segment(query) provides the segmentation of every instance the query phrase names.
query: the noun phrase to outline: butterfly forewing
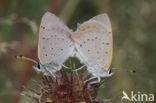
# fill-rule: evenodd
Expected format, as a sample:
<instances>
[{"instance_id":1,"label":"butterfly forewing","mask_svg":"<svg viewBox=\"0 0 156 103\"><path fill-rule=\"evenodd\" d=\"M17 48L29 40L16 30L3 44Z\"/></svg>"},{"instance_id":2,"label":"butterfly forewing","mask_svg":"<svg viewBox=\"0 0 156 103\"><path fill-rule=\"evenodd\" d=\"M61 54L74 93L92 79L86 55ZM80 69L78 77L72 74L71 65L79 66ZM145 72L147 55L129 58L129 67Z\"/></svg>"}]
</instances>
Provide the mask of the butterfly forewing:
<instances>
[{"instance_id":1,"label":"butterfly forewing","mask_svg":"<svg viewBox=\"0 0 156 103\"><path fill-rule=\"evenodd\" d=\"M108 18L105 14L101 14L103 15L99 15L80 25L75 33L76 34L72 36L75 41L76 45L76 48L78 52L78 56L81 60L83 62L87 64L87 65L96 69L99 71L108 71L108 69L110 65L111 60L110 60L112 57L112 36L111 32L106 29L109 27L111 31L110 23ZM108 19L107 23L106 21ZM105 21L106 22L106 26L105 23Z\"/></svg>"},{"instance_id":2,"label":"butterfly forewing","mask_svg":"<svg viewBox=\"0 0 156 103\"><path fill-rule=\"evenodd\" d=\"M73 43L70 37L71 33L71 30L67 27L53 14L49 12L48 12L46 13L45 13L42 19L40 27L39 41L38 46L38 56L40 60L41 64L45 64L53 62L54 63L58 64L62 64L68 57L73 55Z\"/></svg>"}]
</instances>

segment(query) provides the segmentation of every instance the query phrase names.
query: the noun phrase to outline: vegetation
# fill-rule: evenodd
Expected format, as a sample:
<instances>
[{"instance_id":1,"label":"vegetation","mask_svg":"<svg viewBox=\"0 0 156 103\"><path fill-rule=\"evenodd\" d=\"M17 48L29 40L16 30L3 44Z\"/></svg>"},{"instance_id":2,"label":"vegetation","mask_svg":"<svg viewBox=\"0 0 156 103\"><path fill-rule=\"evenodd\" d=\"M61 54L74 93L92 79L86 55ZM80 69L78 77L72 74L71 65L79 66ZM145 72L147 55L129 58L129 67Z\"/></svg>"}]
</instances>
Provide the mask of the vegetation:
<instances>
[{"instance_id":1,"label":"vegetation","mask_svg":"<svg viewBox=\"0 0 156 103\"><path fill-rule=\"evenodd\" d=\"M120 70L114 70L115 74L109 78L104 78L104 88L100 88L100 90L98 93L98 99L102 101L113 103L121 103L122 91L126 91L126 93L130 93L132 91L140 91L143 93L156 93L156 65L155 61L156 55L156 34L155 36L156 28L155 30L156 24L155 20L156 16L155 9L156 11L156 0L1 0L0 3L0 103L27 103L33 101L29 98L21 95L22 91L24 90L23 86L31 88L36 88L32 79L35 79L35 81L40 82L41 80L41 75L35 72L32 68L32 63L28 61L21 60L17 60L13 57L16 55L22 55L38 60L37 54L37 50L38 32L40 21L43 14L49 9L63 20L71 29L75 30L77 27L77 23L81 23L85 21L98 14L104 13L108 14L111 20L113 33L113 59L111 67L116 67L123 68L132 69L136 70L136 73L131 73ZM81 66L78 60L72 57L67 63L68 66L70 61L71 61L76 63L76 67ZM126 103L129 101L123 101Z\"/></svg>"}]
</instances>

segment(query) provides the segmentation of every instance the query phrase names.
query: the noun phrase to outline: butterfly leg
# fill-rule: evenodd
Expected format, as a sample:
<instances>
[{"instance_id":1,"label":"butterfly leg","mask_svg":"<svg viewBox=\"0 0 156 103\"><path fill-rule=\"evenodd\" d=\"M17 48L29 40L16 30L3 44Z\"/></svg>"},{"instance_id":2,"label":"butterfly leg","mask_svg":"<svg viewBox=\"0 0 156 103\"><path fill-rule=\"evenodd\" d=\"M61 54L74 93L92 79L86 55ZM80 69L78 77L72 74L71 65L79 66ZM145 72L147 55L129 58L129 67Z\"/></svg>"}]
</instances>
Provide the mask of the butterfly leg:
<instances>
[{"instance_id":1,"label":"butterfly leg","mask_svg":"<svg viewBox=\"0 0 156 103\"><path fill-rule=\"evenodd\" d=\"M84 81L85 83L89 81L97 78L98 77L92 77Z\"/></svg>"},{"instance_id":2,"label":"butterfly leg","mask_svg":"<svg viewBox=\"0 0 156 103\"><path fill-rule=\"evenodd\" d=\"M81 67L74 70L72 71L76 71L80 70L86 66L87 65L85 65L81 66Z\"/></svg>"},{"instance_id":3,"label":"butterfly leg","mask_svg":"<svg viewBox=\"0 0 156 103\"><path fill-rule=\"evenodd\" d=\"M90 82L89 84L93 84L100 83L101 79L100 77L94 77L98 79L98 80Z\"/></svg>"},{"instance_id":4,"label":"butterfly leg","mask_svg":"<svg viewBox=\"0 0 156 103\"><path fill-rule=\"evenodd\" d=\"M96 82L100 82L101 80L100 76L96 78L99 80Z\"/></svg>"},{"instance_id":5,"label":"butterfly leg","mask_svg":"<svg viewBox=\"0 0 156 103\"><path fill-rule=\"evenodd\" d=\"M47 68L44 68L44 73L43 71L44 75L47 75L53 77L55 80L56 78L55 72L57 71L51 71Z\"/></svg>"},{"instance_id":6,"label":"butterfly leg","mask_svg":"<svg viewBox=\"0 0 156 103\"><path fill-rule=\"evenodd\" d=\"M89 81L97 78L99 80L94 81L88 83L90 84L93 84L100 83L101 79L100 77L94 77L96 76L92 77L85 81L85 83Z\"/></svg>"},{"instance_id":7,"label":"butterfly leg","mask_svg":"<svg viewBox=\"0 0 156 103\"><path fill-rule=\"evenodd\" d=\"M56 79L56 75L54 73L50 72L51 76L55 79Z\"/></svg>"},{"instance_id":8,"label":"butterfly leg","mask_svg":"<svg viewBox=\"0 0 156 103\"><path fill-rule=\"evenodd\" d=\"M62 66L67 69L72 69L68 67L63 64Z\"/></svg>"}]
</instances>

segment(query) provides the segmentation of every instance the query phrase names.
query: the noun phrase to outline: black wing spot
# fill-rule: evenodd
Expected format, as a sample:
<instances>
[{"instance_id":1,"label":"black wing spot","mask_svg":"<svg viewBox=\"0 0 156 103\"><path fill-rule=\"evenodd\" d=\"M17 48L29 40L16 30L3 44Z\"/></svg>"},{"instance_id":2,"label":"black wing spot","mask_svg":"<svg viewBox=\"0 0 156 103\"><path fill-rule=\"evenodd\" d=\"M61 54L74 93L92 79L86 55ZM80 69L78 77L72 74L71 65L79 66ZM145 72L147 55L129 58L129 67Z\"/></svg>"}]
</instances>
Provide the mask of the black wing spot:
<instances>
[{"instance_id":1,"label":"black wing spot","mask_svg":"<svg viewBox=\"0 0 156 103\"><path fill-rule=\"evenodd\" d=\"M106 45L110 45L110 43L106 43Z\"/></svg>"},{"instance_id":2,"label":"black wing spot","mask_svg":"<svg viewBox=\"0 0 156 103\"><path fill-rule=\"evenodd\" d=\"M89 52L90 52L89 48L88 51Z\"/></svg>"},{"instance_id":3,"label":"black wing spot","mask_svg":"<svg viewBox=\"0 0 156 103\"><path fill-rule=\"evenodd\" d=\"M45 37L44 37L41 39L45 39Z\"/></svg>"},{"instance_id":4,"label":"black wing spot","mask_svg":"<svg viewBox=\"0 0 156 103\"><path fill-rule=\"evenodd\" d=\"M40 69L40 65L41 64L37 63L37 68Z\"/></svg>"},{"instance_id":5,"label":"black wing spot","mask_svg":"<svg viewBox=\"0 0 156 103\"><path fill-rule=\"evenodd\" d=\"M45 29L45 27L41 26L41 28Z\"/></svg>"},{"instance_id":6,"label":"black wing spot","mask_svg":"<svg viewBox=\"0 0 156 103\"><path fill-rule=\"evenodd\" d=\"M82 47L82 44L80 44L80 47Z\"/></svg>"},{"instance_id":7,"label":"black wing spot","mask_svg":"<svg viewBox=\"0 0 156 103\"><path fill-rule=\"evenodd\" d=\"M42 48L45 49L45 47Z\"/></svg>"},{"instance_id":8,"label":"black wing spot","mask_svg":"<svg viewBox=\"0 0 156 103\"><path fill-rule=\"evenodd\" d=\"M61 50L62 51L63 51L62 47Z\"/></svg>"},{"instance_id":9,"label":"black wing spot","mask_svg":"<svg viewBox=\"0 0 156 103\"><path fill-rule=\"evenodd\" d=\"M52 48L51 48L52 50L54 49Z\"/></svg>"},{"instance_id":10,"label":"black wing spot","mask_svg":"<svg viewBox=\"0 0 156 103\"><path fill-rule=\"evenodd\" d=\"M70 48L72 45L69 45Z\"/></svg>"},{"instance_id":11,"label":"black wing spot","mask_svg":"<svg viewBox=\"0 0 156 103\"><path fill-rule=\"evenodd\" d=\"M64 40L64 38L61 39Z\"/></svg>"},{"instance_id":12,"label":"black wing spot","mask_svg":"<svg viewBox=\"0 0 156 103\"><path fill-rule=\"evenodd\" d=\"M96 36L95 39L98 39Z\"/></svg>"},{"instance_id":13,"label":"black wing spot","mask_svg":"<svg viewBox=\"0 0 156 103\"><path fill-rule=\"evenodd\" d=\"M88 42L90 39L87 39Z\"/></svg>"},{"instance_id":14,"label":"black wing spot","mask_svg":"<svg viewBox=\"0 0 156 103\"><path fill-rule=\"evenodd\" d=\"M108 52L106 52L104 53L108 54Z\"/></svg>"},{"instance_id":15,"label":"black wing spot","mask_svg":"<svg viewBox=\"0 0 156 103\"><path fill-rule=\"evenodd\" d=\"M44 55L47 56L47 54Z\"/></svg>"}]
</instances>

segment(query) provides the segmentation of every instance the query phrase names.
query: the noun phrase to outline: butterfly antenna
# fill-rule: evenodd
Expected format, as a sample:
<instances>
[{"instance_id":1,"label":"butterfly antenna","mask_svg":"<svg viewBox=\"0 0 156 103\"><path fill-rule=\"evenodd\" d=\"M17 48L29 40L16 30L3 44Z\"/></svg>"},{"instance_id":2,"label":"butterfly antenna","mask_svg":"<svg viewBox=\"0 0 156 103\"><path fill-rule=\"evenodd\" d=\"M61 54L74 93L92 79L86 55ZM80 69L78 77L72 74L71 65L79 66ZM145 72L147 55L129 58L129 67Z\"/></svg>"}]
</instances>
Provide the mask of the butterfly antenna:
<instances>
[{"instance_id":1,"label":"butterfly antenna","mask_svg":"<svg viewBox=\"0 0 156 103\"><path fill-rule=\"evenodd\" d=\"M39 63L33 59L23 56L15 56L16 59L22 59L30 61L36 64Z\"/></svg>"},{"instance_id":2,"label":"butterfly antenna","mask_svg":"<svg viewBox=\"0 0 156 103\"><path fill-rule=\"evenodd\" d=\"M136 71L131 69L121 68L111 68L114 70L123 70L128 72L135 73Z\"/></svg>"}]
</instances>

